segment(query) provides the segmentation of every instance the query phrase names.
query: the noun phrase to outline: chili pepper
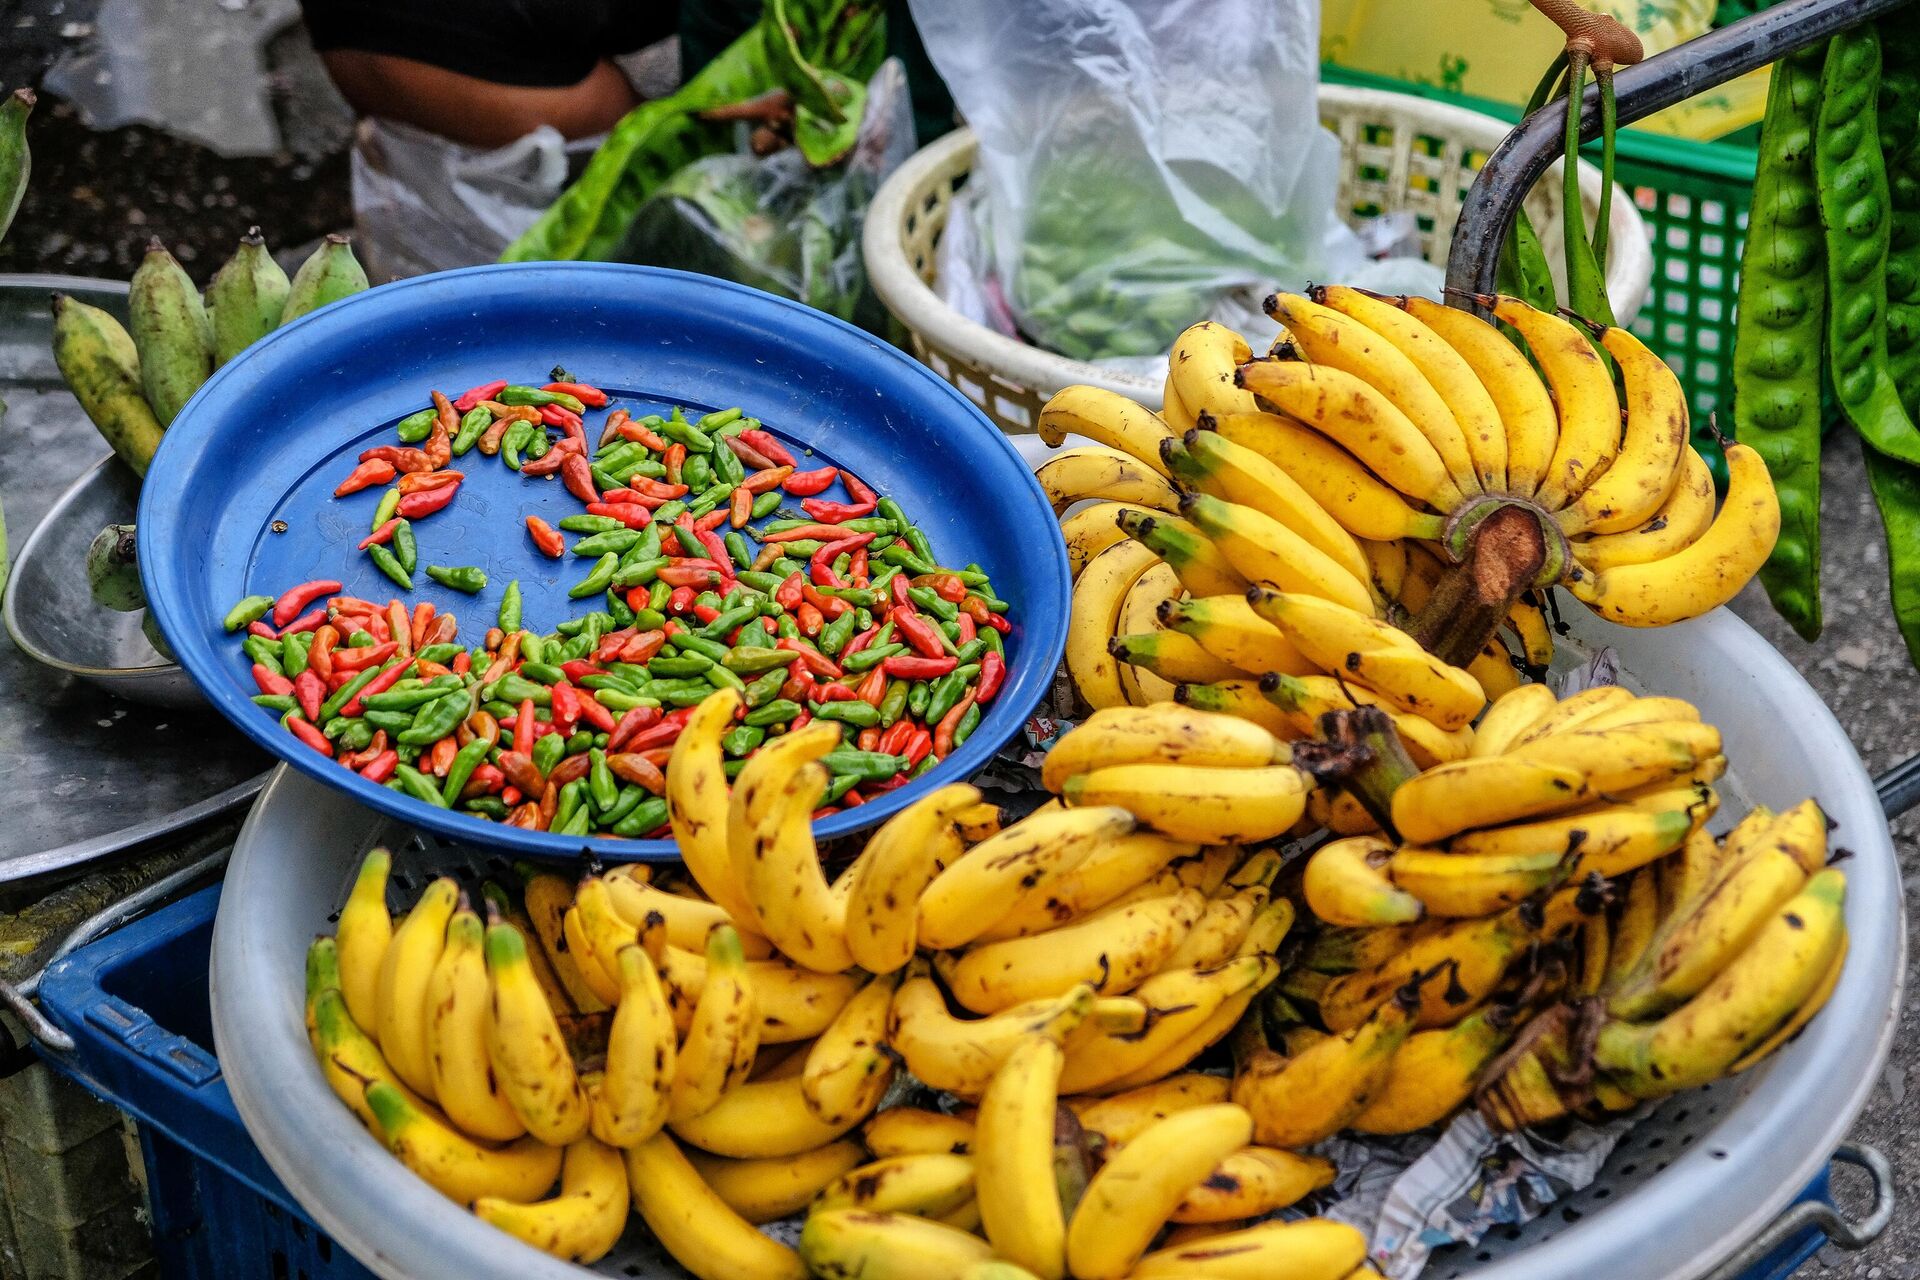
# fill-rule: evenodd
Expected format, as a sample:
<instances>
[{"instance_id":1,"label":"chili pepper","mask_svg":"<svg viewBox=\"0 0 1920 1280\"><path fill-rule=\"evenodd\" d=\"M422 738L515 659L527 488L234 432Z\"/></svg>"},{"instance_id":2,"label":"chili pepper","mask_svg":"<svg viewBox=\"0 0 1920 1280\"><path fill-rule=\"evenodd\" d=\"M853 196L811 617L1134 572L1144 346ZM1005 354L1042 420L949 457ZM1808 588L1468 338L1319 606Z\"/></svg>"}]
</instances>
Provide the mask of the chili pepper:
<instances>
[{"instance_id":1,"label":"chili pepper","mask_svg":"<svg viewBox=\"0 0 1920 1280\"><path fill-rule=\"evenodd\" d=\"M586 577L569 589L568 594L570 598L578 599L597 594L607 589L612 580L618 566L619 556L612 552L607 552L600 557Z\"/></svg>"},{"instance_id":2,"label":"chili pepper","mask_svg":"<svg viewBox=\"0 0 1920 1280\"><path fill-rule=\"evenodd\" d=\"M223 629L229 633L241 630L266 615L275 605L275 598L264 595L250 595L237 602L223 618ZM299 612L297 608L289 614L289 619Z\"/></svg>"},{"instance_id":3,"label":"chili pepper","mask_svg":"<svg viewBox=\"0 0 1920 1280\"><path fill-rule=\"evenodd\" d=\"M946 657L946 650L935 630L927 621L909 607L895 606L889 616L902 638L925 658L937 659Z\"/></svg>"},{"instance_id":4,"label":"chili pepper","mask_svg":"<svg viewBox=\"0 0 1920 1280\"><path fill-rule=\"evenodd\" d=\"M463 413L473 410L482 400L492 400L508 385L505 379L481 384L467 390L453 401L453 407Z\"/></svg>"},{"instance_id":5,"label":"chili pepper","mask_svg":"<svg viewBox=\"0 0 1920 1280\"><path fill-rule=\"evenodd\" d=\"M878 708L868 703L856 699L835 701L816 705L813 711L814 718L837 721L863 728L878 724Z\"/></svg>"},{"instance_id":6,"label":"chili pepper","mask_svg":"<svg viewBox=\"0 0 1920 1280\"><path fill-rule=\"evenodd\" d=\"M403 794L437 807L446 808L448 804L437 785L414 767L405 763L398 763L395 767L395 777L400 781Z\"/></svg>"},{"instance_id":7,"label":"chili pepper","mask_svg":"<svg viewBox=\"0 0 1920 1280\"><path fill-rule=\"evenodd\" d=\"M396 436L404 443L413 444L427 438L437 417L437 410L432 407L414 412L400 419L395 425Z\"/></svg>"},{"instance_id":8,"label":"chili pepper","mask_svg":"<svg viewBox=\"0 0 1920 1280\"><path fill-rule=\"evenodd\" d=\"M928 761L934 737L924 726L916 726L914 734L903 753L909 761L909 769L917 769Z\"/></svg>"},{"instance_id":9,"label":"chili pepper","mask_svg":"<svg viewBox=\"0 0 1920 1280\"><path fill-rule=\"evenodd\" d=\"M694 454L688 457L682 468L681 479L693 492L700 493L715 483L711 461L706 455Z\"/></svg>"},{"instance_id":10,"label":"chili pepper","mask_svg":"<svg viewBox=\"0 0 1920 1280\"><path fill-rule=\"evenodd\" d=\"M766 431L757 429L747 429L737 433L737 438L776 465L791 467L797 465L794 457L778 439Z\"/></svg>"},{"instance_id":11,"label":"chili pepper","mask_svg":"<svg viewBox=\"0 0 1920 1280\"><path fill-rule=\"evenodd\" d=\"M848 504L813 498L802 499L801 508L816 521L827 524L837 524L850 520L872 515L875 508L872 502Z\"/></svg>"},{"instance_id":12,"label":"chili pepper","mask_svg":"<svg viewBox=\"0 0 1920 1280\"><path fill-rule=\"evenodd\" d=\"M477 594L485 588L488 579L484 569L476 566L450 566L429 565L426 570L427 577L452 589L471 594Z\"/></svg>"},{"instance_id":13,"label":"chili pepper","mask_svg":"<svg viewBox=\"0 0 1920 1280\"><path fill-rule=\"evenodd\" d=\"M684 445L686 449L695 454L709 454L715 448L713 440L696 426L677 417L668 420L660 427L660 434L677 443Z\"/></svg>"},{"instance_id":14,"label":"chili pepper","mask_svg":"<svg viewBox=\"0 0 1920 1280\"><path fill-rule=\"evenodd\" d=\"M299 740L324 756L332 757L334 753L333 744L312 724L305 720L290 717L283 720L283 724Z\"/></svg>"},{"instance_id":15,"label":"chili pepper","mask_svg":"<svg viewBox=\"0 0 1920 1280\"><path fill-rule=\"evenodd\" d=\"M975 692L978 702L983 704L991 701L1003 684L1006 674L1006 666L1003 658L998 652L988 651L980 658L980 677Z\"/></svg>"},{"instance_id":16,"label":"chili pepper","mask_svg":"<svg viewBox=\"0 0 1920 1280\"><path fill-rule=\"evenodd\" d=\"M383 783L393 775L398 764L398 753L391 749L384 749L377 754L366 764L359 769L360 775L375 783Z\"/></svg>"},{"instance_id":17,"label":"chili pepper","mask_svg":"<svg viewBox=\"0 0 1920 1280\"><path fill-rule=\"evenodd\" d=\"M617 753L624 747L631 737L657 721L660 715L657 708L641 706L624 712L609 735L607 751Z\"/></svg>"},{"instance_id":18,"label":"chili pepper","mask_svg":"<svg viewBox=\"0 0 1920 1280\"><path fill-rule=\"evenodd\" d=\"M405 494L399 499L397 509L399 515L409 520L421 518L439 511L450 503L458 491L459 485L449 485L428 491Z\"/></svg>"},{"instance_id":19,"label":"chili pepper","mask_svg":"<svg viewBox=\"0 0 1920 1280\"><path fill-rule=\"evenodd\" d=\"M851 553L867 545L876 535L864 532L836 541L830 541L812 553L809 562L809 575L814 583L821 586L845 587L845 583L839 579L831 567L839 555Z\"/></svg>"},{"instance_id":20,"label":"chili pepper","mask_svg":"<svg viewBox=\"0 0 1920 1280\"><path fill-rule=\"evenodd\" d=\"M261 693L274 696L293 694L296 685L279 672L260 661L252 663L252 675Z\"/></svg>"},{"instance_id":21,"label":"chili pepper","mask_svg":"<svg viewBox=\"0 0 1920 1280\"><path fill-rule=\"evenodd\" d=\"M639 804L611 828L612 834L629 837L645 835L654 831L667 821L668 813L667 801L659 797L650 797Z\"/></svg>"},{"instance_id":22,"label":"chili pepper","mask_svg":"<svg viewBox=\"0 0 1920 1280\"><path fill-rule=\"evenodd\" d=\"M910 586L908 590L909 600L921 609L942 621L954 621L958 615L957 607L926 587Z\"/></svg>"},{"instance_id":23,"label":"chili pepper","mask_svg":"<svg viewBox=\"0 0 1920 1280\"><path fill-rule=\"evenodd\" d=\"M930 542L925 532L912 524L899 531L901 536L916 557L929 568L915 569L916 572L931 572L936 560Z\"/></svg>"},{"instance_id":24,"label":"chili pepper","mask_svg":"<svg viewBox=\"0 0 1920 1280\"><path fill-rule=\"evenodd\" d=\"M397 650L397 643L391 640L357 647L351 647L344 652L336 650L333 656L333 665L336 676L342 672L357 671L370 666L376 666L394 656Z\"/></svg>"},{"instance_id":25,"label":"chili pepper","mask_svg":"<svg viewBox=\"0 0 1920 1280\"><path fill-rule=\"evenodd\" d=\"M432 696L444 696L444 690L419 699L405 702L404 706L396 706L380 701L405 675L415 664L403 661L376 673L373 678L337 708L338 713L347 716L358 716L369 710L395 710L410 709L422 702L432 700ZM317 720L325 719L317 713L313 718Z\"/></svg>"},{"instance_id":26,"label":"chili pepper","mask_svg":"<svg viewBox=\"0 0 1920 1280\"><path fill-rule=\"evenodd\" d=\"M757 472L769 472L778 466L769 457L755 449L737 435L726 437L725 442L732 456L744 465L754 467Z\"/></svg>"},{"instance_id":27,"label":"chili pepper","mask_svg":"<svg viewBox=\"0 0 1920 1280\"><path fill-rule=\"evenodd\" d=\"M396 517L389 542L390 552L405 575L411 576L417 563L417 544L409 521L403 517Z\"/></svg>"},{"instance_id":28,"label":"chili pepper","mask_svg":"<svg viewBox=\"0 0 1920 1280\"><path fill-rule=\"evenodd\" d=\"M877 668L868 673L855 688L856 697L878 708L890 686L887 673Z\"/></svg>"},{"instance_id":29,"label":"chili pepper","mask_svg":"<svg viewBox=\"0 0 1920 1280\"><path fill-rule=\"evenodd\" d=\"M541 420L546 425L560 427L567 436L584 444L585 440L584 425L579 415L559 405L546 405L539 408Z\"/></svg>"},{"instance_id":30,"label":"chili pepper","mask_svg":"<svg viewBox=\"0 0 1920 1280\"><path fill-rule=\"evenodd\" d=\"M537 549L546 556L557 559L564 555L565 541L561 534L538 516L529 515L524 518L526 526Z\"/></svg>"},{"instance_id":31,"label":"chili pepper","mask_svg":"<svg viewBox=\"0 0 1920 1280\"><path fill-rule=\"evenodd\" d=\"M373 459L358 464L333 492L335 498L343 497L374 485L385 484L393 480L396 474L395 468L391 462L384 459Z\"/></svg>"},{"instance_id":32,"label":"chili pepper","mask_svg":"<svg viewBox=\"0 0 1920 1280\"><path fill-rule=\"evenodd\" d=\"M580 399L569 393L545 390L523 385L505 385L491 397L503 405L538 407L551 404L557 404L576 413L584 412L585 406Z\"/></svg>"},{"instance_id":33,"label":"chili pepper","mask_svg":"<svg viewBox=\"0 0 1920 1280\"><path fill-rule=\"evenodd\" d=\"M956 727L953 737L953 745L957 747L964 744L977 728L983 716L977 700L966 706Z\"/></svg>"},{"instance_id":34,"label":"chili pepper","mask_svg":"<svg viewBox=\"0 0 1920 1280\"><path fill-rule=\"evenodd\" d=\"M568 491L585 503L596 503L601 500L585 460L576 454L570 454L560 466L561 478Z\"/></svg>"},{"instance_id":35,"label":"chili pepper","mask_svg":"<svg viewBox=\"0 0 1920 1280\"><path fill-rule=\"evenodd\" d=\"M751 510L752 517L758 519L770 514L780 506L780 494L776 491L761 493L755 498ZM779 548L773 547L762 550L777 553Z\"/></svg>"},{"instance_id":36,"label":"chili pepper","mask_svg":"<svg viewBox=\"0 0 1920 1280\"><path fill-rule=\"evenodd\" d=\"M642 529L655 519L655 512L641 503L613 503L598 501L589 504L588 509L590 514L609 517L619 521L627 528Z\"/></svg>"},{"instance_id":37,"label":"chili pepper","mask_svg":"<svg viewBox=\"0 0 1920 1280\"><path fill-rule=\"evenodd\" d=\"M819 646L823 652L833 656L839 656L851 637L856 619L851 609L842 602L835 602L841 604L841 614L821 630L819 638Z\"/></svg>"},{"instance_id":38,"label":"chili pepper","mask_svg":"<svg viewBox=\"0 0 1920 1280\"><path fill-rule=\"evenodd\" d=\"M483 739L477 738L460 748L447 768L441 794L444 802L450 806L461 794L477 768L484 762L489 750L489 744Z\"/></svg>"},{"instance_id":39,"label":"chili pepper","mask_svg":"<svg viewBox=\"0 0 1920 1280\"><path fill-rule=\"evenodd\" d=\"M797 702L785 699L777 699L747 713L743 719L745 725L756 727L764 727L792 721L801 712L801 708Z\"/></svg>"},{"instance_id":40,"label":"chili pepper","mask_svg":"<svg viewBox=\"0 0 1920 1280\"><path fill-rule=\"evenodd\" d=\"M312 580L295 586L282 593L272 604L271 614L274 625L284 628L314 601L339 591L342 584L333 580Z\"/></svg>"},{"instance_id":41,"label":"chili pepper","mask_svg":"<svg viewBox=\"0 0 1920 1280\"><path fill-rule=\"evenodd\" d=\"M585 407L604 407L608 402L608 396L604 391L587 384L565 381L555 381L544 385L541 389L546 392L570 396Z\"/></svg>"},{"instance_id":42,"label":"chili pepper","mask_svg":"<svg viewBox=\"0 0 1920 1280\"><path fill-rule=\"evenodd\" d=\"M384 574L410 592L414 587L410 576L390 550L384 545L374 545L367 550L376 567Z\"/></svg>"},{"instance_id":43,"label":"chili pepper","mask_svg":"<svg viewBox=\"0 0 1920 1280\"><path fill-rule=\"evenodd\" d=\"M245 625L248 636L255 636L267 640L278 640L285 634L262 621L256 620Z\"/></svg>"},{"instance_id":44,"label":"chili pepper","mask_svg":"<svg viewBox=\"0 0 1920 1280\"><path fill-rule=\"evenodd\" d=\"M930 657L897 656L888 658L880 665L883 672L892 677L908 680L932 680L947 675L958 666L957 659L950 656Z\"/></svg>"},{"instance_id":45,"label":"chili pepper","mask_svg":"<svg viewBox=\"0 0 1920 1280\"><path fill-rule=\"evenodd\" d=\"M316 673L309 670L301 672L292 682L290 688L301 709L310 721L318 719L321 706L326 696L325 684ZM274 693L281 691L275 689L267 689L263 687L263 692Z\"/></svg>"},{"instance_id":46,"label":"chili pepper","mask_svg":"<svg viewBox=\"0 0 1920 1280\"><path fill-rule=\"evenodd\" d=\"M342 708L370 685L380 674L378 667L367 667L351 677L331 694L321 707L318 719L323 723L339 714Z\"/></svg>"},{"instance_id":47,"label":"chili pepper","mask_svg":"<svg viewBox=\"0 0 1920 1280\"><path fill-rule=\"evenodd\" d=\"M412 727L399 733L395 741L401 746L424 746L450 734L469 714L469 696L465 690L456 689L425 705L417 713Z\"/></svg>"},{"instance_id":48,"label":"chili pepper","mask_svg":"<svg viewBox=\"0 0 1920 1280\"><path fill-rule=\"evenodd\" d=\"M552 686L550 694L552 723L556 732L569 735L574 729L580 717L580 700L578 694L570 684L559 683Z\"/></svg>"},{"instance_id":49,"label":"chili pepper","mask_svg":"<svg viewBox=\"0 0 1920 1280\"><path fill-rule=\"evenodd\" d=\"M671 444L643 423L629 421L622 424L615 430L615 434L622 439L640 444L653 452L665 454Z\"/></svg>"},{"instance_id":50,"label":"chili pepper","mask_svg":"<svg viewBox=\"0 0 1920 1280\"><path fill-rule=\"evenodd\" d=\"M280 672L291 678L308 669L307 659L312 637L310 633L287 635L278 640Z\"/></svg>"}]
</instances>

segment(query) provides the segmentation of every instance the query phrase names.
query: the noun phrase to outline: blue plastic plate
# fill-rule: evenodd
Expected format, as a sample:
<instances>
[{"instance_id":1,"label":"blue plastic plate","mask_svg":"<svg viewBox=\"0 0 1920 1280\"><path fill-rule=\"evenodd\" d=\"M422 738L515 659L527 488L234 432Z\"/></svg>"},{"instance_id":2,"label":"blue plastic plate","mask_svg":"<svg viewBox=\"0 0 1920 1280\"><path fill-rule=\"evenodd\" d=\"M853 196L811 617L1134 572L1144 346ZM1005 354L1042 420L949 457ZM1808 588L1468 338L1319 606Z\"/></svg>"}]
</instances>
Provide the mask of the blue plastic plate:
<instances>
[{"instance_id":1,"label":"blue plastic plate","mask_svg":"<svg viewBox=\"0 0 1920 1280\"><path fill-rule=\"evenodd\" d=\"M962 395L907 355L852 326L790 301L709 277L622 265L533 263L467 269L390 284L327 307L275 333L210 379L170 428L145 480L138 513L139 556L150 606L179 659L213 705L270 752L376 809L452 837L552 858L589 852L612 861L674 858L672 841L566 837L514 828L428 805L365 779L308 749L254 703L249 659L219 622L235 600L318 577L340 579L346 593L384 601L400 593L355 546L368 530L378 488L336 500L330 494L364 448L394 441L392 423L426 404L430 388L451 395L495 378L539 385L558 364L642 414L673 403L703 412L738 404L789 443L814 450L813 465L845 464L882 494L894 496L927 533L942 564L980 563L1010 607L1009 680L968 742L920 780L818 823L821 838L857 831L894 813L927 788L970 777L1016 732L1049 685L1064 648L1070 589L1068 563L1042 490L1005 437ZM526 478L476 451L453 463L468 477L452 506L415 523L420 563L412 596L460 618L460 642L474 645L494 621L504 585L520 580L528 626L543 628L601 605L565 596L588 566L582 559L549 560L533 550L522 521L531 512L553 521L583 509L556 480ZM484 566L490 585L476 598L440 587L423 574L430 563Z\"/></svg>"}]
</instances>

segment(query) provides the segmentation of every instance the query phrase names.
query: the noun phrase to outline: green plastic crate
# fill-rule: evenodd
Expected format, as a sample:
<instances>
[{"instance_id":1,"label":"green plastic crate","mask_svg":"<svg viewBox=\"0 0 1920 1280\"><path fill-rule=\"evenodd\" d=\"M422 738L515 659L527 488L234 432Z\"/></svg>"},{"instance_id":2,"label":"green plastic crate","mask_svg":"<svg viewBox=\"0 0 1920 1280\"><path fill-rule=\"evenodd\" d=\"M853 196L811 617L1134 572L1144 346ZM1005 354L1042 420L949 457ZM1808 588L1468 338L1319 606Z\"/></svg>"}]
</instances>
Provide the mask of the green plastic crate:
<instances>
[{"instance_id":1,"label":"green plastic crate","mask_svg":"<svg viewBox=\"0 0 1920 1280\"><path fill-rule=\"evenodd\" d=\"M1757 155L1751 147L1728 142L1703 143L1626 129L1616 141L1615 181L1630 194L1650 231L1653 269L1648 296L1632 328L1669 363L1689 392L1697 440L1711 441L1709 417L1731 406L1734 315L1740 259ZM1515 107L1327 64L1321 68L1324 80L1391 90L1466 107L1510 122L1519 118ZM1598 160L1597 147L1588 156Z\"/></svg>"}]
</instances>

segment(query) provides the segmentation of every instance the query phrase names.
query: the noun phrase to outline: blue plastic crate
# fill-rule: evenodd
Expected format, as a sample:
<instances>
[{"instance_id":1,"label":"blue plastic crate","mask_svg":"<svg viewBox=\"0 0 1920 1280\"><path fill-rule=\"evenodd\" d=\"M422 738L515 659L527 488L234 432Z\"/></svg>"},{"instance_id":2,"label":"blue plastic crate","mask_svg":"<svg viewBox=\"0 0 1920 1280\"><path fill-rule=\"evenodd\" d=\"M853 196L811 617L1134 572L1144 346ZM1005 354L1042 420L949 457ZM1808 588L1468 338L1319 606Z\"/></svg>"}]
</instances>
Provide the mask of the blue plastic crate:
<instances>
[{"instance_id":1,"label":"blue plastic crate","mask_svg":"<svg viewBox=\"0 0 1920 1280\"><path fill-rule=\"evenodd\" d=\"M212 928L220 890L214 886L79 950L49 970L39 991L47 1016L76 1040L71 1057L49 1056L51 1064L137 1120L148 1174L156 1257L167 1280L373 1280L369 1272L314 1225L270 1171L241 1123L213 1053L207 985ZM1816 1251L1824 1238L1813 1229L1782 1247L1742 1280L1783 1280ZM1824 1170L1800 1197L1828 1199L1828 1175Z\"/></svg>"}]
</instances>

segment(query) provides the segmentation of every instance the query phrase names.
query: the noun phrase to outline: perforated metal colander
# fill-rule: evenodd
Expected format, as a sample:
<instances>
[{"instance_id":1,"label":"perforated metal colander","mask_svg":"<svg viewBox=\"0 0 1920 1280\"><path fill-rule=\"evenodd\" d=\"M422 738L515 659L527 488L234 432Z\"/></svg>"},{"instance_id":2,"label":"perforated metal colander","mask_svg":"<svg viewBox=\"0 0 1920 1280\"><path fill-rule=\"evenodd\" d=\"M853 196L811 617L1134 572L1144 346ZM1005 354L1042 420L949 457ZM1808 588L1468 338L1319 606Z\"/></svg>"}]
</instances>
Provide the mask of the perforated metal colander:
<instances>
[{"instance_id":1,"label":"perforated metal colander","mask_svg":"<svg viewBox=\"0 0 1920 1280\"><path fill-rule=\"evenodd\" d=\"M1751 801L1781 807L1812 794L1836 822L1833 844L1848 851L1850 961L1830 1005L1799 1039L1753 1073L1671 1099L1622 1141L1596 1182L1523 1227L1499 1229L1478 1247L1437 1253L1425 1275L1480 1280L1570 1280L1604 1274L1623 1280L1698 1280L1761 1231L1823 1166L1856 1117L1884 1061L1897 1020L1905 942L1897 862L1872 784L1832 715L1784 660L1733 615L1721 611L1697 622L1650 632L1620 631L1583 615L1573 620L1576 641L1611 643L1634 682L1694 701L1722 731L1740 777L1725 793L1725 821ZM213 1027L220 1060L238 1109L268 1162L321 1226L379 1275L560 1280L582 1274L489 1228L433 1192L344 1116L311 1059L300 1009L304 951L314 933L327 930L363 852L378 841L395 849L394 906L407 904L433 875L505 879L512 867L496 853L402 830L303 776L282 770L261 797L235 850L216 926L212 970ZM597 1272L618 1277L679 1277L637 1227Z\"/></svg>"}]
</instances>

